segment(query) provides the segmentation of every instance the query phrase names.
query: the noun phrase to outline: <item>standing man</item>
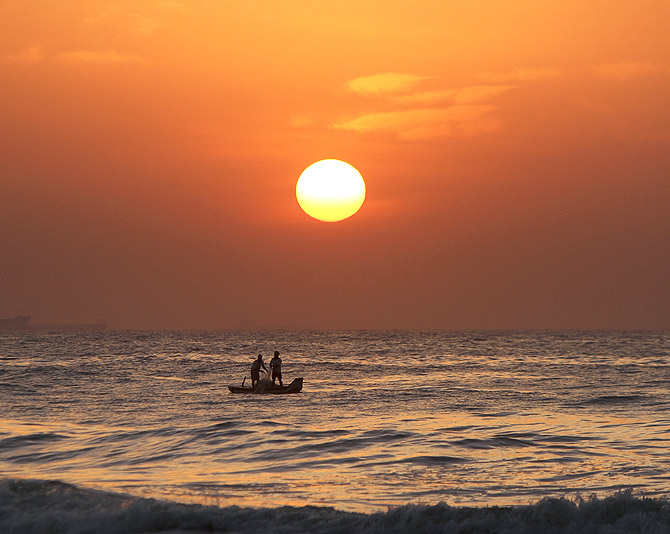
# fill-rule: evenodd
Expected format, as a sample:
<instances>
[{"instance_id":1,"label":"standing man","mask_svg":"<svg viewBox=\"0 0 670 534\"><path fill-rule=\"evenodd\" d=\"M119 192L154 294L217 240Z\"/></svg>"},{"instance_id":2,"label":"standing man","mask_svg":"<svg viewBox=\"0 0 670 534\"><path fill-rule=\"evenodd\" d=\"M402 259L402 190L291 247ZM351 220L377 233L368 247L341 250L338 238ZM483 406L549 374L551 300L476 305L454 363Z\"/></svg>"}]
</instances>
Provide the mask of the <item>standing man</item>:
<instances>
[{"instance_id":1,"label":"standing man","mask_svg":"<svg viewBox=\"0 0 670 534\"><path fill-rule=\"evenodd\" d=\"M262 354L259 353L257 359L252 363L251 368L251 374L252 388L255 388L255 386L259 381L259 377L261 366L267 373L267 369L265 366L263 361Z\"/></svg>"},{"instance_id":2,"label":"standing man","mask_svg":"<svg viewBox=\"0 0 670 534\"><path fill-rule=\"evenodd\" d=\"M274 386L275 380L278 379L281 387L283 386L281 369L282 360L279 356L279 352L275 350L274 356L270 362L270 367L272 375L272 381Z\"/></svg>"}]
</instances>

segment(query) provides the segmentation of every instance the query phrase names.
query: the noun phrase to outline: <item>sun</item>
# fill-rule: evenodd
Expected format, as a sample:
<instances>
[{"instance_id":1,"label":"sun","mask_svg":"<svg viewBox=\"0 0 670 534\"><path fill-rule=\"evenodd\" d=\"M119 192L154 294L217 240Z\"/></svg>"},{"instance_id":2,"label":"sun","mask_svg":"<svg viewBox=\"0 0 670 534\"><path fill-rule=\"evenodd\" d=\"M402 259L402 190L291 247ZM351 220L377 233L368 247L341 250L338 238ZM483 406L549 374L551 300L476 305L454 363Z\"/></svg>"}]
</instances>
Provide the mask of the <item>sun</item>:
<instances>
[{"instance_id":1,"label":"sun","mask_svg":"<svg viewBox=\"0 0 670 534\"><path fill-rule=\"evenodd\" d=\"M312 217L325 222L334 222L343 220L355 214L363 204L366 192L365 183L361 175L351 164L335 159L325 159L312 164L303 171L296 184L296 198L303 211Z\"/></svg>"}]
</instances>

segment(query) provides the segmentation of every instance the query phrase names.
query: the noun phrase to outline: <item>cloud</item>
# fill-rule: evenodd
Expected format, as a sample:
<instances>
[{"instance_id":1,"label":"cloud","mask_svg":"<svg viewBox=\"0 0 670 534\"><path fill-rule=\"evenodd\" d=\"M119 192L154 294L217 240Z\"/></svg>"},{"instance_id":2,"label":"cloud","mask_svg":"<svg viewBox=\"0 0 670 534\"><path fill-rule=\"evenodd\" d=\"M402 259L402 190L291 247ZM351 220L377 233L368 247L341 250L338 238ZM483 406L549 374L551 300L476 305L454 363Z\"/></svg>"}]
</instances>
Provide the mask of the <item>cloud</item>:
<instances>
[{"instance_id":1,"label":"cloud","mask_svg":"<svg viewBox=\"0 0 670 534\"><path fill-rule=\"evenodd\" d=\"M140 56L133 54L122 54L114 50L101 51L93 50L79 50L75 51L63 52L57 55L57 59L62 62L69 64L112 64L141 63L146 62L146 60Z\"/></svg>"},{"instance_id":2,"label":"cloud","mask_svg":"<svg viewBox=\"0 0 670 534\"><path fill-rule=\"evenodd\" d=\"M514 88L514 85L478 85L437 91L420 92L407 95L398 96L394 100L400 103L409 103L434 104L444 102L449 102L457 104L472 104L484 102L497 95Z\"/></svg>"},{"instance_id":3,"label":"cloud","mask_svg":"<svg viewBox=\"0 0 670 534\"><path fill-rule=\"evenodd\" d=\"M623 81L647 75L670 72L670 68L663 65L647 62L618 62L598 65L592 68L596 75L604 78Z\"/></svg>"},{"instance_id":4,"label":"cloud","mask_svg":"<svg viewBox=\"0 0 670 534\"><path fill-rule=\"evenodd\" d=\"M121 28L127 29L136 34L145 36L153 34L165 26L167 19L175 14L179 16L197 13L196 9L192 7L192 3L168 0L153 0L141 2L108 2L101 5L82 18L83 24L91 28L108 28L117 31Z\"/></svg>"},{"instance_id":5,"label":"cloud","mask_svg":"<svg viewBox=\"0 0 670 534\"><path fill-rule=\"evenodd\" d=\"M390 72L361 77L351 80L347 84L348 88L356 93L367 96L372 96L399 93L407 92L414 88L418 83L430 77L399 73Z\"/></svg>"},{"instance_id":6,"label":"cloud","mask_svg":"<svg viewBox=\"0 0 670 534\"><path fill-rule=\"evenodd\" d=\"M159 0L157 3L158 6L163 8L170 9L178 9L185 8L186 4L182 2L169 0Z\"/></svg>"},{"instance_id":7,"label":"cloud","mask_svg":"<svg viewBox=\"0 0 670 534\"><path fill-rule=\"evenodd\" d=\"M147 59L135 54L125 54L112 50L101 51L93 50L84 50L68 51L55 54L45 54L42 50L41 46L33 46L15 53L0 55L0 62L4 63L23 64L36 64L44 61L49 62L54 61L67 64L116 64L139 63L146 63Z\"/></svg>"},{"instance_id":8,"label":"cloud","mask_svg":"<svg viewBox=\"0 0 670 534\"><path fill-rule=\"evenodd\" d=\"M538 69L520 69L516 68L511 71L502 73L483 73L478 76L481 80L495 83L514 82L533 81L538 80L555 78L560 76L564 73L558 70L546 68Z\"/></svg>"},{"instance_id":9,"label":"cloud","mask_svg":"<svg viewBox=\"0 0 670 534\"><path fill-rule=\"evenodd\" d=\"M368 113L331 124L334 129L353 131L361 133L374 132L390 132L403 139L423 139L441 136L471 135L500 130L500 122L491 113L499 107L488 103L500 94L513 89L515 85L504 84L476 85L427 91L417 91L415 87L424 81L435 77L401 73L388 72L354 79L348 82L348 87L355 93L370 97L377 97L404 109L389 111Z\"/></svg>"},{"instance_id":10,"label":"cloud","mask_svg":"<svg viewBox=\"0 0 670 534\"><path fill-rule=\"evenodd\" d=\"M452 135L471 135L498 130L500 125L497 120L492 118L491 113L498 107L490 105L457 105L444 108L427 108L366 114L350 120L338 122L332 125L335 129L355 131L360 133L375 132L391 132L403 139L413 140Z\"/></svg>"},{"instance_id":11,"label":"cloud","mask_svg":"<svg viewBox=\"0 0 670 534\"><path fill-rule=\"evenodd\" d=\"M44 56L40 46L33 46L20 51L0 56L3 62L17 64L34 64L42 61Z\"/></svg>"},{"instance_id":12,"label":"cloud","mask_svg":"<svg viewBox=\"0 0 670 534\"><path fill-rule=\"evenodd\" d=\"M135 23L133 27L133 32L137 34L146 36L151 35L157 31L161 27L161 23L154 18L143 17L139 16L135 16Z\"/></svg>"}]
</instances>

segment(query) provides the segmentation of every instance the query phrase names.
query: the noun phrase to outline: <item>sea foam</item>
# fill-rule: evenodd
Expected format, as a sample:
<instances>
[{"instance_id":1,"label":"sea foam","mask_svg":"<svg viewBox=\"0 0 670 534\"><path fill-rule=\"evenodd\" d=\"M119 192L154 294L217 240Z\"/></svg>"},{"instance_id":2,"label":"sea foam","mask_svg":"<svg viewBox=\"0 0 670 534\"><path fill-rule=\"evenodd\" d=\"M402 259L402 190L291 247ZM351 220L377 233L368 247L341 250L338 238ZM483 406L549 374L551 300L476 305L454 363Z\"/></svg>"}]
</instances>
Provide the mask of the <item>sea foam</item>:
<instances>
[{"instance_id":1,"label":"sea foam","mask_svg":"<svg viewBox=\"0 0 670 534\"><path fill-rule=\"evenodd\" d=\"M381 512L367 514L339 511L333 508L315 506L266 508L218 507L175 503L86 489L55 481L5 479L0 481L0 531L7 534L20 533L192 533L207 532L283 534L310 533L338 534L417 533L425 534L488 533L528 534L533 533L588 533L593 534L670 533L670 503L664 499L635 497L629 492L623 492L603 499L593 498L573 500L550 498L526 506L453 507L445 504L427 505L410 504Z\"/></svg>"}]
</instances>

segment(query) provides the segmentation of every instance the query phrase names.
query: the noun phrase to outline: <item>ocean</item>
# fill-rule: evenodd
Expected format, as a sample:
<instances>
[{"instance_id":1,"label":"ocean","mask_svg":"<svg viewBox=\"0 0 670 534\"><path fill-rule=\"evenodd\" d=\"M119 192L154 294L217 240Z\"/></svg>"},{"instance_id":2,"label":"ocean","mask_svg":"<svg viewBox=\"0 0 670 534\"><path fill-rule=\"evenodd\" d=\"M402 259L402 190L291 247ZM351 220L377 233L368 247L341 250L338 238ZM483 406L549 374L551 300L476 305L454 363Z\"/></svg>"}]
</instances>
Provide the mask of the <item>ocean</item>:
<instances>
[{"instance_id":1,"label":"ocean","mask_svg":"<svg viewBox=\"0 0 670 534\"><path fill-rule=\"evenodd\" d=\"M670 331L622 332L407 332L403 331L295 332L26 332L0 333L0 532L259 532L278 533L441 532L670 532ZM275 349L282 353L284 382L303 376L303 392L292 395L234 395L226 386L241 384L258 352L263 354L267 365Z\"/></svg>"}]
</instances>

